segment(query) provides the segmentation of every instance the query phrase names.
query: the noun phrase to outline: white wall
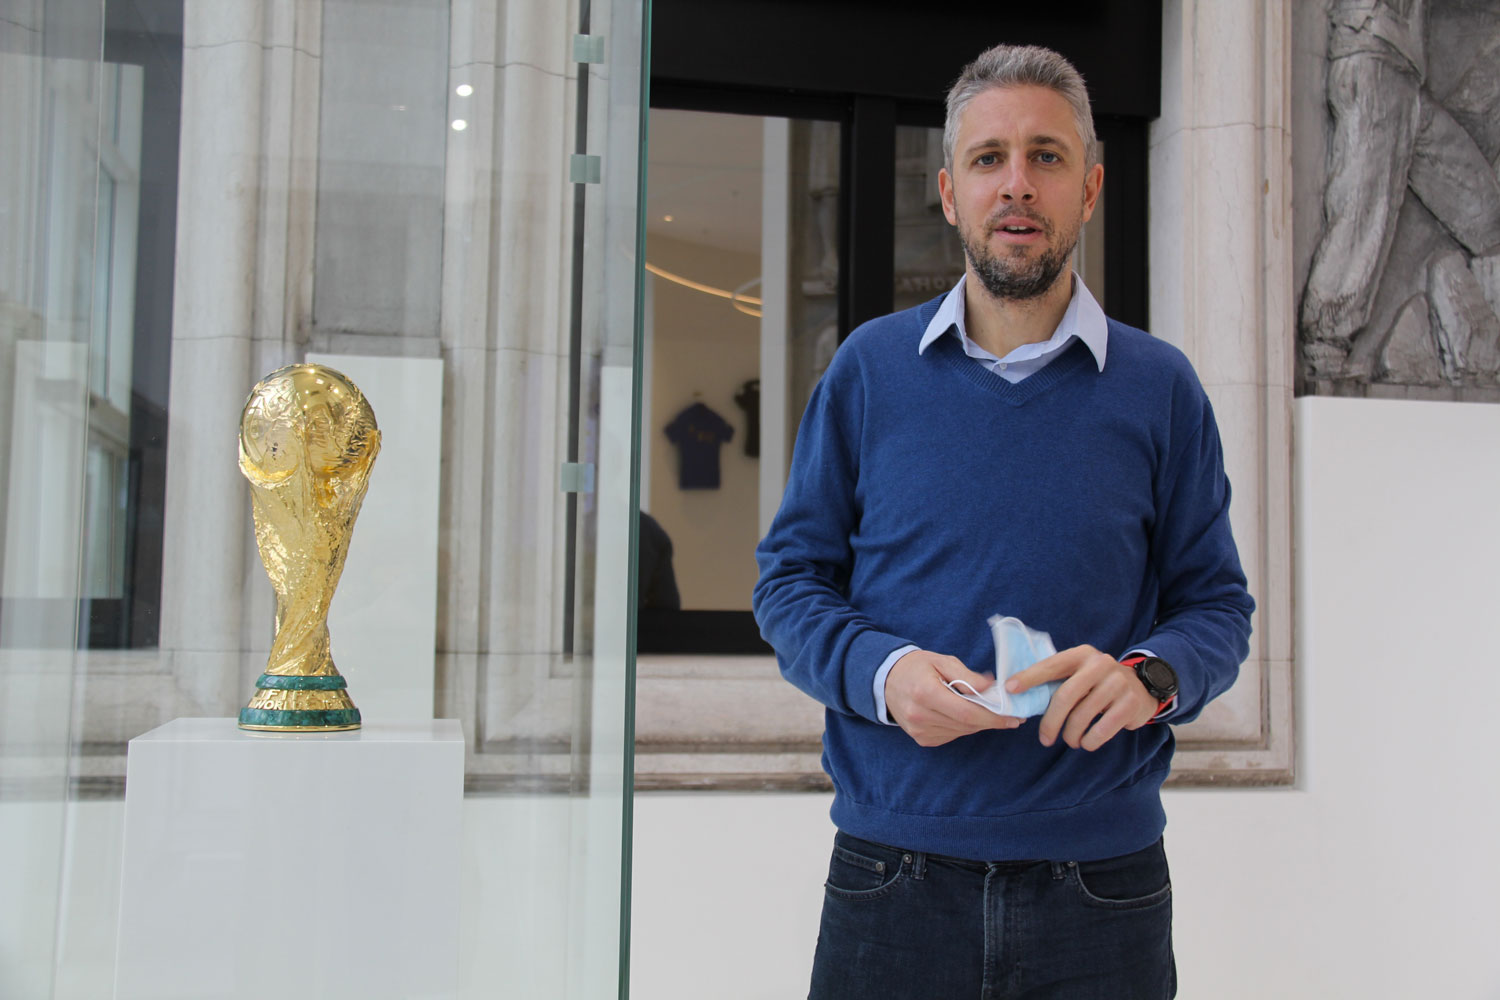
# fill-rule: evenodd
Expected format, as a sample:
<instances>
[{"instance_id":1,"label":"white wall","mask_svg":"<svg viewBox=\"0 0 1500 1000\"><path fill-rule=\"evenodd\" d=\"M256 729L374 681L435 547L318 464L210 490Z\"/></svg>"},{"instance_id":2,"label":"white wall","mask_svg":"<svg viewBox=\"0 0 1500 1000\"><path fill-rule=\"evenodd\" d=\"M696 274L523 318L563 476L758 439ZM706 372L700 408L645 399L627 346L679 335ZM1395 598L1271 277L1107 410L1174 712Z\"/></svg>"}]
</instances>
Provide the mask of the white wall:
<instances>
[{"instance_id":1,"label":"white wall","mask_svg":"<svg viewBox=\"0 0 1500 1000\"><path fill-rule=\"evenodd\" d=\"M1296 491L1299 777L1295 789L1181 789L1167 794L1181 992L1185 1000L1442 997L1446 1000L1500 997L1500 921L1494 901L1500 894L1500 758L1491 735L1500 682L1492 651L1500 548L1500 406L1304 398L1296 403L1298 486ZM702 997L707 982L720 1000L805 996L830 835L826 795L678 795L636 797L632 996L654 1000Z\"/></svg>"}]
</instances>

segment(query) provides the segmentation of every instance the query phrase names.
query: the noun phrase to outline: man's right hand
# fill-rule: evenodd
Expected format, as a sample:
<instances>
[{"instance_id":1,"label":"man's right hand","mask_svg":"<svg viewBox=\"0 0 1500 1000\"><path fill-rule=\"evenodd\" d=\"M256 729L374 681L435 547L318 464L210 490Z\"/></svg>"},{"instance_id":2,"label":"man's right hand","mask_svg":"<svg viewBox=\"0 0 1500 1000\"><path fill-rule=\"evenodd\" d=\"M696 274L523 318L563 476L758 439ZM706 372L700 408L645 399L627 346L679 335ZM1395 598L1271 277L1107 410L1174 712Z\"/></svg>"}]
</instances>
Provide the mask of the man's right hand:
<instances>
[{"instance_id":1,"label":"man's right hand","mask_svg":"<svg viewBox=\"0 0 1500 1000\"><path fill-rule=\"evenodd\" d=\"M922 747L934 747L983 729L1014 729L1023 722L1020 718L999 715L960 696L947 686L948 681L964 680L977 691L983 691L995 683L992 677L970 671L958 658L917 649L900 658L886 676L885 694L887 714Z\"/></svg>"}]
</instances>

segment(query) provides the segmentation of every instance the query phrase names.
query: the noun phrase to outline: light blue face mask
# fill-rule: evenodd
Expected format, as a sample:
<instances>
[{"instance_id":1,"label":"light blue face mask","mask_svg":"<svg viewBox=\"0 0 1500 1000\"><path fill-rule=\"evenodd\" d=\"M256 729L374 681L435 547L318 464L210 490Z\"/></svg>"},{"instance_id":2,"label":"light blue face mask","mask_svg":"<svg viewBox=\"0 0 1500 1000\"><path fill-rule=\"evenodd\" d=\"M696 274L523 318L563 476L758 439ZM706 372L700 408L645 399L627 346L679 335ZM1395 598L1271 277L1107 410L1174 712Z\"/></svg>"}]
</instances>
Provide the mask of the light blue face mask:
<instances>
[{"instance_id":1,"label":"light blue face mask","mask_svg":"<svg viewBox=\"0 0 1500 1000\"><path fill-rule=\"evenodd\" d=\"M1039 661L1055 654L1056 650L1049 634L1029 628L1017 618L996 615L988 619L996 650L996 683L981 694L964 680L949 681L948 685L955 693L1000 715L1025 718L1043 714L1061 681L1052 681L1038 685L1018 694L1009 694L1004 687L1005 680Z\"/></svg>"}]
</instances>

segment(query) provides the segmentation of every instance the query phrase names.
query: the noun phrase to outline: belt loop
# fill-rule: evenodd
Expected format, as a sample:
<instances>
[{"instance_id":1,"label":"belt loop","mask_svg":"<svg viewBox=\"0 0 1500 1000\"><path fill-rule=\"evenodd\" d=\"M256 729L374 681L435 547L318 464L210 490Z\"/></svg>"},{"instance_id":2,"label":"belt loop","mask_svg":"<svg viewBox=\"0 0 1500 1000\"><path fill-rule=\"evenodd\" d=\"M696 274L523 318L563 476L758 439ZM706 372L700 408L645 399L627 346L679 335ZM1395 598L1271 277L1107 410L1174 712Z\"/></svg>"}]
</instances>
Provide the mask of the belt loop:
<instances>
[{"instance_id":1,"label":"belt loop","mask_svg":"<svg viewBox=\"0 0 1500 1000\"><path fill-rule=\"evenodd\" d=\"M927 854L923 852L907 852L902 859L910 864L912 877L917 880L925 879L927 859Z\"/></svg>"},{"instance_id":2,"label":"belt loop","mask_svg":"<svg viewBox=\"0 0 1500 1000\"><path fill-rule=\"evenodd\" d=\"M1058 861L1051 861L1050 866L1053 880L1062 880L1065 876L1065 871L1068 866L1066 863Z\"/></svg>"}]
</instances>

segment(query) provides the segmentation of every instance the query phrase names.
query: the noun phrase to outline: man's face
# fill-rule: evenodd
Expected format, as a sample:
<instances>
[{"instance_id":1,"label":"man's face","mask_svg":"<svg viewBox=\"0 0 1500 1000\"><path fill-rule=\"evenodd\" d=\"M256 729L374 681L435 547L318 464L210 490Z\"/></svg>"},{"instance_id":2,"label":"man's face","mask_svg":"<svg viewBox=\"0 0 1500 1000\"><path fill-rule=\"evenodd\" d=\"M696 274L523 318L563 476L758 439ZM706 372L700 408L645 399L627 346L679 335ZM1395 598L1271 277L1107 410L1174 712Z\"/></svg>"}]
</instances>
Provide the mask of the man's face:
<instances>
[{"instance_id":1,"label":"man's face","mask_svg":"<svg viewBox=\"0 0 1500 1000\"><path fill-rule=\"evenodd\" d=\"M1103 166L1085 169L1085 150L1067 100L1051 89L1031 85L990 89L974 97L960 114L951 169L940 171L939 180L944 216L958 229L970 270L996 298L1022 300L1037 297L1051 288L1067 268L1083 223L1091 217L1102 184Z\"/></svg>"}]
</instances>

